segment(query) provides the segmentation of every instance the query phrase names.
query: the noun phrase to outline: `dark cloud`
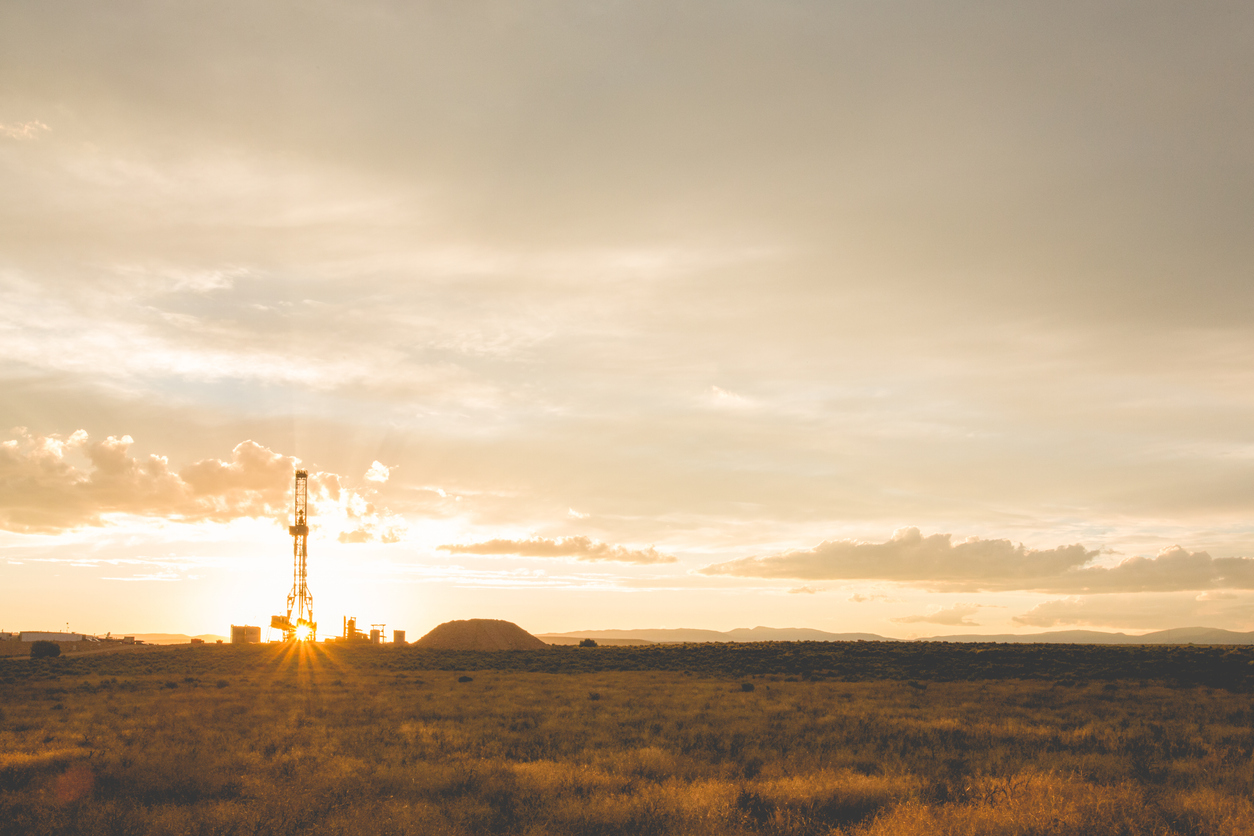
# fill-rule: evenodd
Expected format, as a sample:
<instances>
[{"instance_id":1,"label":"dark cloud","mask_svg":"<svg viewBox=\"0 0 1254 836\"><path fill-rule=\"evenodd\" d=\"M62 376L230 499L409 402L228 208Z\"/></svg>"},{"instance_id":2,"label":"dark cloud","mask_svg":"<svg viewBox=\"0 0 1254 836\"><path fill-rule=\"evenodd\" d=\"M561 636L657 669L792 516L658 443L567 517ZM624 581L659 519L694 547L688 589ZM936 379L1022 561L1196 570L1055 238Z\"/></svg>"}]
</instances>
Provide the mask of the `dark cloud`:
<instances>
[{"instance_id":1,"label":"dark cloud","mask_svg":"<svg viewBox=\"0 0 1254 836\"><path fill-rule=\"evenodd\" d=\"M676 557L657 552L653 547L641 550L612 545L593 540L585 535L554 539L538 538L523 540L495 539L479 543L442 545L437 548L456 554L507 555L548 558L561 557L571 557L583 561L610 561L646 565L678 562Z\"/></svg>"},{"instance_id":2,"label":"dark cloud","mask_svg":"<svg viewBox=\"0 0 1254 836\"><path fill-rule=\"evenodd\" d=\"M766 557L751 557L705 567L699 571L706 575L813 580L873 580L892 581L939 590L1034 590L1067 593L1198 590L1220 588L1254 589L1254 558L1214 558L1204 552L1189 552L1177 546L1163 551L1155 558L1131 557L1112 567L1087 565L1101 554L1077 544L1049 549L1031 549L1007 540L974 538L955 544L949 534L922 535L916 527L898 531L888 542L826 541L811 549L792 551Z\"/></svg>"}]
</instances>

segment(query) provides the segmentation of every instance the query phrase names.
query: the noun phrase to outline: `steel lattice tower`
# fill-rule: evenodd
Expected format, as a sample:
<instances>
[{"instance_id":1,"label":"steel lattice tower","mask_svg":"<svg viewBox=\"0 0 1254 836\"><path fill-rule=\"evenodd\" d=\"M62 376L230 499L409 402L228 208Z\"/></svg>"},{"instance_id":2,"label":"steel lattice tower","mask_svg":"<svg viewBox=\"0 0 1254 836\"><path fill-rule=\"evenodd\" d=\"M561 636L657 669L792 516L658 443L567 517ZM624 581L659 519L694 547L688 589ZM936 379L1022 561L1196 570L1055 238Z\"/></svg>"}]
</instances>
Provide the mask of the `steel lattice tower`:
<instances>
[{"instance_id":1,"label":"steel lattice tower","mask_svg":"<svg viewBox=\"0 0 1254 836\"><path fill-rule=\"evenodd\" d=\"M288 527L293 539L293 587L287 598L287 616L274 616L270 624L283 630L285 640L303 640L316 638L316 624L313 613L312 599L307 580L307 543L308 531L307 506L307 471L299 470L295 473L294 508L294 524Z\"/></svg>"}]
</instances>

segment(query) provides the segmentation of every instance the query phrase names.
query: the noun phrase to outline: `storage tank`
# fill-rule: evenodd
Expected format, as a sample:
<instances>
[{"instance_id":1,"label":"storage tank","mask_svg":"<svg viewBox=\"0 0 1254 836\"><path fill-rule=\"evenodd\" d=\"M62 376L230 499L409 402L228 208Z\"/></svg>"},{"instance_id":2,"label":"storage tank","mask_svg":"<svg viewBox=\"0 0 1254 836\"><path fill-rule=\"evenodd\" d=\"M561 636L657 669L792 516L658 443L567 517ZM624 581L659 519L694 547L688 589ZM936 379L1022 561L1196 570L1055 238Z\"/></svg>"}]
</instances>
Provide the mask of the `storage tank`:
<instances>
[{"instance_id":1,"label":"storage tank","mask_svg":"<svg viewBox=\"0 0 1254 836\"><path fill-rule=\"evenodd\" d=\"M372 629L370 632L370 639L371 643L375 644L379 644L382 642L382 638L381 631L377 629Z\"/></svg>"},{"instance_id":2,"label":"storage tank","mask_svg":"<svg viewBox=\"0 0 1254 836\"><path fill-rule=\"evenodd\" d=\"M393 635L393 644L402 645L406 644L406 630L394 630Z\"/></svg>"}]
</instances>

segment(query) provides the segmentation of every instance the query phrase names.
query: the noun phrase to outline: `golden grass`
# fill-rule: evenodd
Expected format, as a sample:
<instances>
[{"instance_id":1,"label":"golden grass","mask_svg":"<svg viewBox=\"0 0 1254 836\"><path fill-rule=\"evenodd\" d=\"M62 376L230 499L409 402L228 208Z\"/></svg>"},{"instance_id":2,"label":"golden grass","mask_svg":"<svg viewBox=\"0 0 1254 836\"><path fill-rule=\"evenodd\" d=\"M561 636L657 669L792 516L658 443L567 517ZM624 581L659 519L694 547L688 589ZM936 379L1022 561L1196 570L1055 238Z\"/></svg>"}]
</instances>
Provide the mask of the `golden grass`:
<instances>
[{"instance_id":1,"label":"golden grass","mask_svg":"<svg viewBox=\"0 0 1254 836\"><path fill-rule=\"evenodd\" d=\"M472 682L458 683L459 671L391 671L355 663L360 656L308 645L243 653L215 648L212 678L156 672L104 678L86 669L48 666L45 679L0 677L0 834L772 834L779 836L822 834L1176 834L1194 836L1254 834L1254 711L1246 694L1154 684L1059 685L1040 681L931 682L926 689L903 682L803 682L760 676L753 692L741 691L740 680L653 671L557 674L476 670Z\"/></svg>"}]
</instances>

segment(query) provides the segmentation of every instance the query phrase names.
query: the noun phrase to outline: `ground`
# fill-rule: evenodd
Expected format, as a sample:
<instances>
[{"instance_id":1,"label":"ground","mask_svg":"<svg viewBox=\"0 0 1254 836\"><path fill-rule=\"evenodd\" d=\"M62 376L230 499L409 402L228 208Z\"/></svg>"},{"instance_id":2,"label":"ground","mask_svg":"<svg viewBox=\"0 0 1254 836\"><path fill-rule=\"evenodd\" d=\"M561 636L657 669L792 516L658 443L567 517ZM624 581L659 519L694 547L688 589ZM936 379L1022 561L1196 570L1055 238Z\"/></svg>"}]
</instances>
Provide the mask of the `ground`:
<instances>
[{"instance_id":1,"label":"ground","mask_svg":"<svg viewBox=\"0 0 1254 836\"><path fill-rule=\"evenodd\" d=\"M52 660L0 660L0 834L740 834L1254 834L1254 709L1247 686L1253 651L1239 648L925 647L869 643L780 645L593 648L470 654L381 647L290 646L163 648Z\"/></svg>"}]
</instances>

